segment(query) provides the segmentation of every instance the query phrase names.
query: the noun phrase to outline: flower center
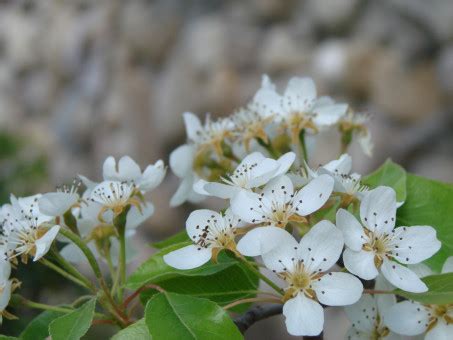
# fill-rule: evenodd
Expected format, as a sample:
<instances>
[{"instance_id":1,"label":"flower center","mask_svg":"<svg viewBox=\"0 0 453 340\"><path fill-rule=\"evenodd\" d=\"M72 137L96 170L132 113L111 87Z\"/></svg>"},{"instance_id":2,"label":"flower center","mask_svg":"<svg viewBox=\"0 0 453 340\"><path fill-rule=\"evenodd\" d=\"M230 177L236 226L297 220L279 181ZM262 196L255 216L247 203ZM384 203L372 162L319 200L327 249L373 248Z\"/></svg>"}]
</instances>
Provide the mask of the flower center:
<instances>
[{"instance_id":1,"label":"flower center","mask_svg":"<svg viewBox=\"0 0 453 340\"><path fill-rule=\"evenodd\" d=\"M380 268L381 265L385 256L390 257L391 252L389 248L389 244L390 240L389 235L385 234L381 235L377 235L364 227L364 231L368 239L368 241L363 245L362 249L366 251L370 251L374 252L375 256L374 261L377 268Z\"/></svg>"},{"instance_id":2,"label":"flower center","mask_svg":"<svg viewBox=\"0 0 453 340\"><path fill-rule=\"evenodd\" d=\"M316 279L322 276L321 274L315 273L310 274L310 273L306 271L305 267L302 261L298 260L294 265L294 268L289 272L285 267L283 272L278 273L279 276L288 283L288 287L286 288L286 292L283 299L285 300L291 299L299 293L303 293L309 298L313 299L317 296L314 291L311 287L311 282Z\"/></svg>"}]
</instances>

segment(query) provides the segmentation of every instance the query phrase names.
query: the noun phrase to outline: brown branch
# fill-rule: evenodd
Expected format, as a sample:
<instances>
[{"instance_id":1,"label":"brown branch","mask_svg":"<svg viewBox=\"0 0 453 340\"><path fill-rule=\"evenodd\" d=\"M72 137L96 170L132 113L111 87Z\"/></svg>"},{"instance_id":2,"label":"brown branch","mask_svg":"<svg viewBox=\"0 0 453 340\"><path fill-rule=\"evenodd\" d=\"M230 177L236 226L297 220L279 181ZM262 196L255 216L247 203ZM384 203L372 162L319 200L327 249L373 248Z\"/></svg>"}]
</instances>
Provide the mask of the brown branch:
<instances>
[{"instance_id":1,"label":"brown branch","mask_svg":"<svg viewBox=\"0 0 453 340\"><path fill-rule=\"evenodd\" d=\"M243 334L255 323L262 320L282 313L283 305L266 305L264 306L258 305L253 307L244 314L239 316L234 319L234 322L238 328Z\"/></svg>"},{"instance_id":2,"label":"brown branch","mask_svg":"<svg viewBox=\"0 0 453 340\"><path fill-rule=\"evenodd\" d=\"M122 305L122 308L127 308L127 307L139 294L145 290L150 289L152 289L157 290L157 291L162 293L166 291L161 287L157 285L153 284L148 284L143 286L138 289L133 293L125 299Z\"/></svg>"}]
</instances>

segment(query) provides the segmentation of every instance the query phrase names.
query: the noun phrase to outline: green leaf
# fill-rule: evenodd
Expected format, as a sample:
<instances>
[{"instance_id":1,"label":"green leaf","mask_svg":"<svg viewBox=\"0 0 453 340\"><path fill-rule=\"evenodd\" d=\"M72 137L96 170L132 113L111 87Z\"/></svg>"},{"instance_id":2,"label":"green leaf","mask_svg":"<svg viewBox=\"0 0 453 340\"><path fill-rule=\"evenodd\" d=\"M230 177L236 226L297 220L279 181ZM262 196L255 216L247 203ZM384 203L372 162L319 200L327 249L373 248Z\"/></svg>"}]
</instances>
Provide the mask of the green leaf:
<instances>
[{"instance_id":1,"label":"green leaf","mask_svg":"<svg viewBox=\"0 0 453 340\"><path fill-rule=\"evenodd\" d=\"M178 270L169 266L164 262L163 257L166 254L172 251L187 245L187 243L179 243L168 247L155 254L143 263L137 269L128 279L126 286L133 290L137 289L148 283L156 283L176 277L181 276L189 277L192 276L202 276L211 275L223 270L236 264L237 262L233 259L226 257L219 258L219 263L215 264L210 262L198 268L190 270Z\"/></svg>"},{"instance_id":2,"label":"green leaf","mask_svg":"<svg viewBox=\"0 0 453 340\"><path fill-rule=\"evenodd\" d=\"M157 249L163 249L178 243L186 242L189 244L190 240L187 234L186 230L184 230L162 241L158 242L152 244L153 247Z\"/></svg>"},{"instance_id":3,"label":"green leaf","mask_svg":"<svg viewBox=\"0 0 453 340\"><path fill-rule=\"evenodd\" d=\"M207 298L223 306L236 300L255 296L259 281L258 277L247 269L244 265L238 262L234 265L226 269L209 276L198 276L190 277L182 276L173 278L159 283L159 286L167 291L200 297ZM156 290L150 289L143 292L140 297L143 304L156 294ZM238 306L234 311L241 312L248 308L246 304Z\"/></svg>"},{"instance_id":4,"label":"green leaf","mask_svg":"<svg viewBox=\"0 0 453 340\"><path fill-rule=\"evenodd\" d=\"M70 313L62 316L56 319L50 323L49 329L52 340L77 340L81 338L88 330L90 328L94 313L96 303L96 299L92 299L87 302L77 309Z\"/></svg>"},{"instance_id":5,"label":"green leaf","mask_svg":"<svg viewBox=\"0 0 453 340\"><path fill-rule=\"evenodd\" d=\"M375 171L362 179L362 183L372 188L375 188L379 186L387 186L392 187L396 191L397 201L402 202L406 200L407 193L406 190L406 171L402 167L388 159L384 164Z\"/></svg>"},{"instance_id":6,"label":"green leaf","mask_svg":"<svg viewBox=\"0 0 453 340\"><path fill-rule=\"evenodd\" d=\"M150 340L152 339L147 326L144 319L139 320L133 324L122 330L111 338L111 340Z\"/></svg>"},{"instance_id":7,"label":"green leaf","mask_svg":"<svg viewBox=\"0 0 453 340\"><path fill-rule=\"evenodd\" d=\"M418 302L425 304L436 304L440 305L451 304L453 303L453 273L448 273L446 274L433 275L422 278L422 281L429 287L429 291L422 293L412 293L400 290L396 290L395 293L399 295Z\"/></svg>"},{"instance_id":8,"label":"green leaf","mask_svg":"<svg viewBox=\"0 0 453 340\"><path fill-rule=\"evenodd\" d=\"M20 338L10 336L0 335L0 340L19 340Z\"/></svg>"},{"instance_id":9,"label":"green leaf","mask_svg":"<svg viewBox=\"0 0 453 340\"><path fill-rule=\"evenodd\" d=\"M66 314L60 312L50 311L44 311L32 320L27 326L21 334L20 337L23 340L42 340L46 339L49 335L49 325L52 321L61 316Z\"/></svg>"},{"instance_id":10,"label":"green leaf","mask_svg":"<svg viewBox=\"0 0 453 340\"><path fill-rule=\"evenodd\" d=\"M409 174L407 175L407 198L405 204L397 210L397 225L403 226L426 225L431 226L436 229L438 239L442 242L442 246L441 250L426 262L436 271L440 272L441 268L447 257L453 255L453 186L437 181Z\"/></svg>"},{"instance_id":11,"label":"green leaf","mask_svg":"<svg viewBox=\"0 0 453 340\"><path fill-rule=\"evenodd\" d=\"M243 339L241 334L228 315L223 309L213 302L208 300L189 296L172 293L160 293L152 298L147 304L145 312L145 320L152 338L156 340L232 340Z\"/></svg>"}]
</instances>

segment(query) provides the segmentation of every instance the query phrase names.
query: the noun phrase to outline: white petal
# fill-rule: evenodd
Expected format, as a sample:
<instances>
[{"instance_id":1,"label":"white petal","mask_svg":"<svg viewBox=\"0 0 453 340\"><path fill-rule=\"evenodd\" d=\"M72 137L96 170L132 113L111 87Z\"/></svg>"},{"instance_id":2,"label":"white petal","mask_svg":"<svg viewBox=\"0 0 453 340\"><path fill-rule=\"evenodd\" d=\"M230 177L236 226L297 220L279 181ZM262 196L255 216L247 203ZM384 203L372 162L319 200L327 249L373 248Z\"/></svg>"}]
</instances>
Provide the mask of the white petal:
<instances>
[{"instance_id":1,"label":"white petal","mask_svg":"<svg viewBox=\"0 0 453 340\"><path fill-rule=\"evenodd\" d=\"M433 329L426 333L425 338L425 340L451 340L453 333L453 324L448 324L442 319L440 319Z\"/></svg>"},{"instance_id":2,"label":"white petal","mask_svg":"<svg viewBox=\"0 0 453 340\"><path fill-rule=\"evenodd\" d=\"M238 216L247 222L252 223L260 223L263 219L262 209L258 207L260 206L259 195L254 193L242 190L236 195L231 199L231 208L234 214Z\"/></svg>"},{"instance_id":3,"label":"white petal","mask_svg":"<svg viewBox=\"0 0 453 340\"><path fill-rule=\"evenodd\" d=\"M382 315L394 305L396 304L396 296L391 294L379 294L375 296L375 297L380 315ZM396 289L393 285L388 282L382 274L381 274L376 278L375 289L378 290L388 290L390 291Z\"/></svg>"},{"instance_id":4,"label":"white petal","mask_svg":"<svg viewBox=\"0 0 453 340\"><path fill-rule=\"evenodd\" d=\"M297 206L297 211L299 215L304 216L308 215L316 211L322 207L326 202L329 198L332 192L334 185L334 181L332 177L327 175L321 175L310 182L298 192L295 194L294 201Z\"/></svg>"},{"instance_id":5,"label":"white petal","mask_svg":"<svg viewBox=\"0 0 453 340\"><path fill-rule=\"evenodd\" d=\"M293 77L289 81L286 89L284 95L282 105L284 109L288 112L296 111L301 112L308 111L314 104L316 97L316 88L314 83L312 79L308 78L304 78Z\"/></svg>"},{"instance_id":6,"label":"white petal","mask_svg":"<svg viewBox=\"0 0 453 340\"><path fill-rule=\"evenodd\" d=\"M212 254L212 250L209 248L205 248L199 247L195 245L189 245L164 255L163 260L164 258L165 263L174 268L183 270L196 268L201 266L206 263L211 259Z\"/></svg>"},{"instance_id":7,"label":"white petal","mask_svg":"<svg viewBox=\"0 0 453 340\"><path fill-rule=\"evenodd\" d=\"M372 340L371 335L369 332L365 332L361 331L354 327L350 327L348 331L345 336L345 339L350 340ZM387 338L384 340L388 340Z\"/></svg>"},{"instance_id":8,"label":"white petal","mask_svg":"<svg viewBox=\"0 0 453 340\"><path fill-rule=\"evenodd\" d=\"M112 156L108 156L110 157L107 157L103 164L103 176L104 180L111 179L111 180L116 178L117 172L116 165L116 161L114 157Z\"/></svg>"},{"instance_id":9,"label":"white petal","mask_svg":"<svg viewBox=\"0 0 453 340\"><path fill-rule=\"evenodd\" d=\"M299 259L304 260L304 264L310 272L320 271L323 272L327 270L335 264L341 255L344 243L341 231L330 222L326 220L321 221L311 228L309 232L301 239L297 252Z\"/></svg>"},{"instance_id":10,"label":"white petal","mask_svg":"<svg viewBox=\"0 0 453 340\"><path fill-rule=\"evenodd\" d=\"M60 216L70 209L73 205L77 203L79 198L78 194L74 193L53 192L45 194L40 198L38 202L39 210L44 214L50 216Z\"/></svg>"},{"instance_id":11,"label":"white petal","mask_svg":"<svg viewBox=\"0 0 453 340\"><path fill-rule=\"evenodd\" d=\"M260 88L255 95L251 104L250 103L250 108L255 111L261 116L265 118L275 115L280 114L282 110L281 105L281 97L274 89L270 88Z\"/></svg>"},{"instance_id":12,"label":"white petal","mask_svg":"<svg viewBox=\"0 0 453 340\"><path fill-rule=\"evenodd\" d=\"M441 247L441 243L436 236L436 230L429 226L413 226L411 227L402 227L396 228L394 233L395 241L394 241L397 246L393 251L393 254L400 263L411 264L415 264L423 261L434 255Z\"/></svg>"},{"instance_id":13,"label":"white petal","mask_svg":"<svg viewBox=\"0 0 453 340\"><path fill-rule=\"evenodd\" d=\"M393 188L381 186L373 190L372 190L365 195L361 203L360 210L360 214L362 222L370 231L375 231L379 233L389 233L395 227L396 205L396 194Z\"/></svg>"},{"instance_id":14,"label":"white petal","mask_svg":"<svg viewBox=\"0 0 453 340\"><path fill-rule=\"evenodd\" d=\"M183 114L183 118L188 139L189 139L193 141L197 141L199 137L198 136L198 132L203 129L199 118L194 114L190 112L184 112Z\"/></svg>"},{"instance_id":15,"label":"white petal","mask_svg":"<svg viewBox=\"0 0 453 340\"><path fill-rule=\"evenodd\" d=\"M141 175L141 170L139 166L131 157L127 156L124 156L119 160L118 165L118 177L115 179L127 181L134 180L140 177Z\"/></svg>"},{"instance_id":16,"label":"white petal","mask_svg":"<svg viewBox=\"0 0 453 340\"><path fill-rule=\"evenodd\" d=\"M374 263L375 253L362 250L357 252L349 249L345 249L343 256L344 264L348 271L358 276L363 279L368 280L374 279L378 275L378 271Z\"/></svg>"},{"instance_id":17,"label":"white petal","mask_svg":"<svg viewBox=\"0 0 453 340\"><path fill-rule=\"evenodd\" d=\"M181 181L179 186L177 190L173 195L170 201L170 205L171 207L175 207L180 205L184 203L190 196L193 191L192 189L193 187L193 182L194 178L192 176L188 176Z\"/></svg>"},{"instance_id":18,"label":"white petal","mask_svg":"<svg viewBox=\"0 0 453 340\"><path fill-rule=\"evenodd\" d=\"M376 301L372 296L368 294L364 294L357 303L350 306L346 306L344 309L348 318L351 322L353 327L358 330L363 332L370 333L374 328L374 324L378 314L377 306Z\"/></svg>"},{"instance_id":19,"label":"white petal","mask_svg":"<svg viewBox=\"0 0 453 340\"><path fill-rule=\"evenodd\" d=\"M320 303L331 306L338 306L351 305L359 300L363 291L363 286L359 279L352 275L347 273L337 272L332 272L323 276L318 280L314 281L312 285L318 299Z\"/></svg>"},{"instance_id":20,"label":"white petal","mask_svg":"<svg viewBox=\"0 0 453 340\"><path fill-rule=\"evenodd\" d=\"M0 312L3 312L4 310L8 305L11 297L12 287L12 280L9 280L4 282L1 288L2 288L2 290L0 294Z\"/></svg>"},{"instance_id":21,"label":"white petal","mask_svg":"<svg viewBox=\"0 0 453 340\"><path fill-rule=\"evenodd\" d=\"M292 182L288 176L283 175L278 177L271 180L265 187L263 191L265 197L271 201L285 203L290 201L294 192L294 188Z\"/></svg>"},{"instance_id":22,"label":"white petal","mask_svg":"<svg viewBox=\"0 0 453 340\"><path fill-rule=\"evenodd\" d=\"M126 228L127 229L134 229L141 225L143 223L149 218L151 217L154 212L154 205L150 202L145 202L142 206L140 211L137 207L133 206L131 208L127 215Z\"/></svg>"},{"instance_id":23,"label":"white petal","mask_svg":"<svg viewBox=\"0 0 453 340\"><path fill-rule=\"evenodd\" d=\"M278 161L268 158L258 163L250 172L250 178L245 188L252 188L259 187L267 183L271 178L276 177L276 172L279 167Z\"/></svg>"},{"instance_id":24,"label":"white petal","mask_svg":"<svg viewBox=\"0 0 453 340\"><path fill-rule=\"evenodd\" d=\"M94 187L98 185L98 183L93 181L89 179L85 176L79 174L78 176L84 185L86 186L87 190L90 190L94 188Z\"/></svg>"},{"instance_id":25,"label":"white petal","mask_svg":"<svg viewBox=\"0 0 453 340\"><path fill-rule=\"evenodd\" d=\"M371 139L371 134L368 130L367 133L363 134L360 135L358 139L359 144L362 149L362 150L367 156L371 157L373 152L374 146L374 145Z\"/></svg>"},{"instance_id":26,"label":"white petal","mask_svg":"<svg viewBox=\"0 0 453 340\"><path fill-rule=\"evenodd\" d=\"M405 301L398 303L388 310L384 315L384 323L394 332L399 334L412 336L424 333L427 327L429 320L428 311L419 303L411 301Z\"/></svg>"},{"instance_id":27,"label":"white petal","mask_svg":"<svg viewBox=\"0 0 453 340\"><path fill-rule=\"evenodd\" d=\"M334 160L329 162L323 166L321 167L323 168L331 172L331 173L342 174L349 174L351 170L352 166L352 159L350 155L346 154L342 154L337 160Z\"/></svg>"},{"instance_id":28,"label":"white petal","mask_svg":"<svg viewBox=\"0 0 453 340\"><path fill-rule=\"evenodd\" d=\"M194 183L193 187L193 191L194 191L198 194L208 196L211 194L204 189L205 185L209 183L208 182L202 179L200 179Z\"/></svg>"},{"instance_id":29,"label":"white petal","mask_svg":"<svg viewBox=\"0 0 453 340\"><path fill-rule=\"evenodd\" d=\"M293 152L288 152L280 157L277 161L279 164L279 168L275 175L276 177L287 173L287 172L295 161L296 154Z\"/></svg>"},{"instance_id":30,"label":"white petal","mask_svg":"<svg viewBox=\"0 0 453 340\"><path fill-rule=\"evenodd\" d=\"M35 241L36 252L33 261L36 261L43 257L49 250L60 229L60 225L55 225L45 233L42 237Z\"/></svg>"},{"instance_id":31,"label":"white petal","mask_svg":"<svg viewBox=\"0 0 453 340\"><path fill-rule=\"evenodd\" d=\"M442 268L441 274L448 273L452 273L453 271L453 256L451 256L447 258Z\"/></svg>"},{"instance_id":32,"label":"white petal","mask_svg":"<svg viewBox=\"0 0 453 340\"><path fill-rule=\"evenodd\" d=\"M200 209L192 212L189 216L186 222L186 230L191 239L197 239L200 234L202 234L202 230L206 227L210 228L210 225L214 223L223 226L223 217L218 213L214 211L206 209Z\"/></svg>"},{"instance_id":33,"label":"white petal","mask_svg":"<svg viewBox=\"0 0 453 340\"><path fill-rule=\"evenodd\" d=\"M319 126L329 126L337 123L340 118L345 114L348 107L348 104L336 104L332 105L317 105L313 108L313 112L317 114L314 119L315 124Z\"/></svg>"},{"instance_id":34,"label":"white petal","mask_svg":"<svg viewBox=\"0 0 453 340\"><path fill-rule=\"evenodd\" d=\"M217 197L224 199L230 199L234 197L241 189L238 187L233 186L221 183L211 182L206 182L208 183L204 184L204 189L208 194L212 196Z\"/></svg>"},{"instance_id":35,"label":"white petal","mask_svg":"<svg viewBox=\"0 0 453 340\"><path fill-rule=\"evenodd\" d=\"M195 155L195 147L192 145L185 144L180 146L171 152L169 159L169 164L171 169L175 175L181 178L185 177L193 172L192 168L194 155Z\"/></svg>"},{"instance_id":36,"label":"white petal","mask_svg":"<svg viewBox=\"0 0 453 340\"><path fill-rule=\"evenodd\" d=\"M385 257L383 263L381 267L381 271L387 280L396 287L409 292L419 293L424 292L428 290L427 286L422 282L414 272L407 268L393 261L387 260Z\"/></svg>"},{"instance_id":37,"label":"white petal","mask_svg":"<svg viewBox=\"0 0 453 340\"><path fill-rule=\"evenodd\" d=\"M237 168L240 168L246 165L250 166L250 165L261 162L262 161L266 158L262 153L258 152L254 152L243 158L243 159L240 163Z\"/></svg>"},{"instance_id":38,"label":"white petal","mask_svg":"<svg viewBox=\"0 0 453 340\"><path fill-rule=\"evenodd\" d=\"M290 257L294 257L295 252L294 247L297 247L298 243L290 233L281 228L269 226L270 227L260 227L253 229L241 238L237 245L237 249L242 255L256 257L254 256L259 256L269 252L275 248L292 248L293 255Z\"/></svg>"},{"instance_id":39,"label":"white petal","mask_svg":"<svg viewBox=\"0 0 453 340\"><path fill-rule=\"evenodd\" d=\"M416 264L408 265L408 268L412 271L420 278L421 278L435 274L433 270L430 267L423 263L420 263Z\"/></svg>"},{"instance_id":40,"label":"white petal","mask_svg":"<svg viewBox=\"0 0 453 340\"><path fill-rule=\"evenodd\" d=\"M148 165L138 181L136 183L140 190L147 192L154 190L158 186L160 185L164 178L166 173L166 169L162 160L158 160L154 165Z\"/></svg>"},{"instance_id":41,"label":"white petal","mask_svg":"<svg viewBox=\"0 0 453 340\"><path fill-rule=\"evenodd\" d=\"M11 265L8 259L7 259L2 256L1 258L0 256L0 282L4 281L8 279L9 279L11 272Z\"/></svg>"},{"instance_id":42,"label":"white petal","mask_svg":"<svg viewBox=\"0 0 453 340\"><path fill-rule=\"evenodd\" d=\"M365 234L362 226L352 214L347 211L343 209L339 209L336 216L336 224L338 228L342 231L344 237L345 245L352 250L356 251L360 251L362 247L365 242Z\"/></svg>"},{"instance_id":43,"label":"white petal","mask_svg":"<svg viewBox=\"0 0 453 340\"><path fill-rule=\"evenodd\" d=\"M288 333L295 336L314 336L319 334L322 332L324 323L324 314L323 309L320 304L306 297L302 294L299 294L295 297L287 301L283 307L283 314L286 318L285 321Z\"/></svg>"}]
</instances>

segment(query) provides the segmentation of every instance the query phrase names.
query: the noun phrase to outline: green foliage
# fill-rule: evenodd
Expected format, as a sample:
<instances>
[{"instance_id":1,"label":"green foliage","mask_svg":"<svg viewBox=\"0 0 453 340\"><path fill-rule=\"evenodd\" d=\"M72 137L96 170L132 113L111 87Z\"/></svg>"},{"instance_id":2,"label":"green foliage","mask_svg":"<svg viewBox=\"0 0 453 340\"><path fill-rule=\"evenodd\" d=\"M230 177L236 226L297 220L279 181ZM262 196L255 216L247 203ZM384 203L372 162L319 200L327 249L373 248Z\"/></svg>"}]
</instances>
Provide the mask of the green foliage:
<instances>
[{"instance_id":1,"label":"green foliage","mask_svg":"<svg viewBox=\"0 0 453 340\"><path fill-rule=\"evenodd\" d=\"M407 292L400 290L396 290L396 294L400 295L412 300L420 302L424 304L436 304L440 305L451 304L453 303L453 273L448 273L446 274L433 275L422 278L422 282L423 280L430 290L424 293L413 293Z\"/></svg>"},{"instance_id":2,"label":"green foliage","mask_svg":"<svg viewBox=\"0 0 453 340\"><path fill-rule=\"evenodd\" d=\"M146 324L144 319L140 319L140 320L122 330L118 333L112 337L112 340L151 340L151 337L149 333L148 328Z\"/></svg>"},{"instance_id":3,"label":"green foliage","mask_svg":"<svg viewBox=\"0 0 453 340\"><path fill-rule=\"evenodd\" d=\"M49 335L49 324L54 320L65 314L63 313L52 311L44 311L32 320L20 335L20 339L25 340L42 340L46 339Z\"/></svg>"},{"instance_id":4,"label":"green foliage","mask_svg":"<svg viewBox=\"0 0 453 340\"><path fill-rule=\"evenodd\" d=\"M426 262L434 269L439 272L446 258L453 255L453 186L444 183L413 175L408 174L407 179L407 198L405 203L402 207L398 209L397 218L398 225L412 226L415 225L426 225L431 226L436 229L438 238L442 243L442 247L440 251Z\"/></svg>"},{"instance_id":5,"label":"green foliage","mask_svg":"<svg viewBox=\"0 0 453 340\"><path fill-rule=\"evenodd\" d=\"M163 249L172 245L179 243L185 242L189 242L190 240L187 234L186 230L183 230L162 241L158 242L152 244L153 247L157 249Z\"/></svg>"},{"instance_id":6,"label":"green foliage","mask_svg":"<svg viewBox=\"0 0 453 340\"><path fill-rule=\"evenodd\" d=\"M96 303L96 299L90 300L74 311L68 314L62 316L52 321L49 326L49 329L52 340L78 340L87 332L91 325L94 314Z\"/></svg>"},{"instance_id":7,"label":"green foliage","mask_svg":"<svg viewBox=\"0 0 453 340\"><path fill-rule=\"evenodd\" d=\"M406 171L399 165L395 163L388 159L384 164L375 171L362 179L362 183L370 187L371 188L375 188L379 186L387 186L392 187L396 191L397 201L401 202L405 201L407 195L406 188Z\"/></svg>"},{"instance_id":8,"label":"green foliage","mask_svg":"<svg viewBox=\"0 0 453 340\"><path fill-rule=\"evenodd\" d=\"M160 293L152 298L147 304L145 312L145 319L150 333L154 340L179 340L183 339L206 340L230 340L243 339L242 335L224 310L215 303L211 301L190 296L171 293Z\"/></svg>"}]
</instances>

